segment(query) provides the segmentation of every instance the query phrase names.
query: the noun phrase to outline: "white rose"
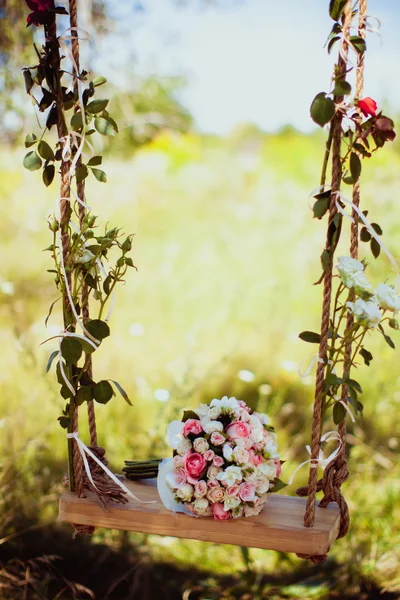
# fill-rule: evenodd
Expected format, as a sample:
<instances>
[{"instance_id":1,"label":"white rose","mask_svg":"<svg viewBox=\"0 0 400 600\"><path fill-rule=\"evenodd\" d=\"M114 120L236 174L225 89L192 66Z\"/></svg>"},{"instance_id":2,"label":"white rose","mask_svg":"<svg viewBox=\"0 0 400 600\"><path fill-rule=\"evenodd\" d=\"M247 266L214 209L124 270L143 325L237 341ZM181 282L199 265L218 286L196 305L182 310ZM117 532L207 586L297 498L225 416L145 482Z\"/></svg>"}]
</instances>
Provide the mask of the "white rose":
<instances>
[{"instance_id":1,"label":"white rose","mask_svg":"<svg viewBox=\"0 0 400 600\"><path fill-rule=\"evenodd\" d=\"M348 289L354 288L356 292L360 294L365 291L370 291L372 288L365 275L364 270L364 265L359 261L347 256L343 256L338 258L338 264L336 267L343 283Z\"/></svg>"},{"instance_id":2,"label":"white rose","mask_svg":"<svg viewBox=\"0 0 400 600\"><path fill-rule=\"evenodd\" d=\"M221 413L229 414L238 410L239 408L239 404L236 398L232 397L228 398L228 396L224 396L221 400L213 399L210 404L211 407L218 407Z\"/></svg>"},{"instance_id":3,"label":"white rose","mask_svg":"<svg viewBox=\"0 0 400 600\"><path fill-rule=\"evenodd\" d=\"M223 424L219 421L217 421L213 420L203 425L203 421L202 426L204 430L207 434L210 434L215 431L222 432L224 428L223 429Z\"/></svg>"},{"instance_id":4,"label":"white rose","mask_svg":"<svg viewBox=\"0 0 400 600\"><path fill-rule=\"evenodd\" d=\"M233 457L236 463L241 464L248 464L250 459L250 457L249 452L245 449L237 446L233 452Z\"/></svg>"},{"instance_id":5,"label":"white rose","mask_svg":"<svg viewBox=\"0 0 400 600\"><path fill-rule=\"evenodd\" d=\"M269 491L270 486L270 482L268 478L266 477L262 478L264 479L260 479L257 485L257 492L260 494L264 494Z\"/></svg>"},{"instance_id":6,"label":"white rose","mask_svg":"<svg viewBox=\"0 0 400 600\"><path fill-rule=\"evenodd\" d=\"M179 455L182 455L191 450L192 446L191 442L187 438L180 440L176 449Z\"/></svg>"},{"instance_id":7,"label":"white rose","mask_svg":"<svg viewBox=\"0 0 400 600\"><path fill-rule=\"evenodd\" d=\"M207 475L208 479L217 479L221 472L221 468L220 468L213 465L209 467L207 471Z\"/></svg>"},{"instance_id":8,"label":"white rose","mask_svg":"<svg viewBox=\"0 0 400 600\"><path fill-rule=\"evenodd\" d=\"M244 513L246 517L257 516L261 511L263 507L263 506L259 504L259 505L252 507L245 505L244 509Z\"/></svg>"},{"instance_id":9,"label":"white rose","mask_svg":"<svg viewBox=\"0 0 400 600\"><path fill-rule=\"evenodd\" d=\"M221 411L219 407L220 406L213 406L209 409L208 413L208 417L210 417L210 419L214 420L220 416Z\"/></svg>"},{"instance_id":10,"label":"white rose","mask_svg":"<svg viewBox=\"0 0 400 600\"><path fill-rule=\"evenodd\" d=\"M240 502L240 499L236 497L226 497L225 499L224 506L224 510L227 511L233 509L234 509L239 506Z\"/></svg>"},{"instance_id":11,"label":"white rose","mask_svg":"<svg viewBox=\"0 0 400 600\"><path fill-rule=\"evenodd\" d=\"M370 301L365 301L358 297L355 302L347 302L347 305L352 312L356 320L363 325L369 328L376 328L379 324L381 320L382 315L378 306L374 302Z\"/></svg>"},{"instance_id":12,"label":"white rose","mask_svg":"<svg viewBox=\"0 0 400 600\"><path fill-rule=\"evenodd\" d=\"M228 444L226 442L223 446L223 455L226 460L230 462L232 461L233 451L232 447Z\"/></svg>"},{"instance_id":13,"label":"white rose","mask_svg":"<svg viewBox=\"0 0 400 600\"><path fill-rule=\"evenodd\" d=\"M258 478L262 480L264 479L264 477L260 477L260 475L264 476L271 480L271 479L275 479L276 475L276 466L274 462L272 461L268 461L259 465L258 466Z\"/></svg>"},{"instance_id":14,"label":"white rose","mask_svg":"<svg viewBox=\"0 0 400 600\"><path fill-rule=\"evenodd\" d=\"M176 496L185 502L190 502L192 498L194 492L194 488L191 484L187 483L182 486L176 491Z\"/></svg>"},{"instance_id":15,"label":"white rose","mask_svg":"<svg viewBox=\"0 0 400 600\"><path fill-rule=\"evenodd\" d=\"M196 438L193 443L194 450L199 453L202 454L206 452L209 448L209 444L205 438Z\"/></svg>"},{"instance_id":16,"label":"white rose","mask_svg":"<svg viewBox=\"0 0 400 600\"><path fill-rule=\"evenodd\" d=\"M203 514L207 514L209 511L209 501L204 497L200 497L202 498L196 498L195 502L194 503L194 508L198 513Z\"/></svg>"},{"instance_id":17,"label":"white rose","mask_svg":"<svg viewBox=\"0 0 400 600\"><path fill-rule=\"evenodd\" d=\"M263 430L253 430L250 436L254 443L258 443L262 441L263 439Z\"/></svg>"},{"instance_id":18,"label":"white rose","mask_svg":"<svg viewBox=\"0 0 400 600\"><path fill-rule=\"evenodd\" d=\"M227 487L233 486L237 481L241 482L243 478L242 473L240 467L230 466L223 471L219 473L216 478L220 481L224 482Z\"/></svg>"},{"instance_id":19,"label":"white rose","mask_svg":"<svg viewBox=\"0 0 400 600\"><path fill-rule=\"evenodd\" d=\"M375 291L375 296L381 308L395 312L400 311L400 298L392 287L382 283L383 284L379 284Z\"/></svg>"},{"instance_id":20,"label":"white rose","mask_svg":"<svg viewBox=\"0 0 400 600\"><path fill-rule=\"evenodd\" d=\"M268 440L264 447L264 452L270 454L268 455L272 458L277 458L279 457L278 450L278 446L276 441L272 439L273 440Z\"/></svg>"},{"instance_id":21,"label":"white rose","mask_svg":"<svg viewBox=\"0 0 400 600\"><path fill-rule=\"evenodd\" d=\"M262 424L265 425L269 425L270 421L270 419L266 414L262 413L258 413L258 415Z\"/></svg>"},{"instance_id":22,"label":"white rose","mask_svg":"<svg viewBox=\"0 0 400 600\"><path fill-rule=\"evenodd\" d=\"M199 417L201 419L207 415L209 411L209 408L207 404L200 404L200 407L197 408L193 410Z\"/></svg>"}]
</instances>

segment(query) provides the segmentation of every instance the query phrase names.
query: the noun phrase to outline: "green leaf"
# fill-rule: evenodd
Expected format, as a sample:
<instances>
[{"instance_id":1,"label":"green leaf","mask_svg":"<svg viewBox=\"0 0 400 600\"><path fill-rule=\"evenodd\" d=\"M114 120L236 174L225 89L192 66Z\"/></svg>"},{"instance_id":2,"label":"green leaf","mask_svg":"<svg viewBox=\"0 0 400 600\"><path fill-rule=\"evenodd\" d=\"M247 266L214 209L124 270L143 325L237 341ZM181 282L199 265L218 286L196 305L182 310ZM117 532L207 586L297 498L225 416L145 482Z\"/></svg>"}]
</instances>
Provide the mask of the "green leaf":
<instances>
[{"instance_id":1,"label":"green leaf","mask_svg":"<svg viewBox=\"0 0 400 600\"><path fill-rule=\"evenodd\" d=\"M274 493L279 491L285 488L289 484L287 484L278 478L275 478L273 482L274 485L271 491Z\"/></svg>"},{"instance_id":2,"label":"green leaf","mask_svg":"<svg viewBox=\"0 0 400 600\"><path fill-rule=\"evenodd\" d=\"M387 335L382 332L382 334L387 344L393 349L395 349L395 345L392 339Z\"/></svg>"},{"instance_id":3,"label":"green leaf","mask_svg":"<svg viewBox=\"0 0 400 600\"><path fill-rule=\"evenodd\" d=\"M54 160L54 153L52 149L48 143L43 140L41 140L38 145L38 150L37 150L40 156L45 160Z\"/></svg>"},{"instance_id":4,"label":"green leaf","mask_svg":"<svg viewBox=\"0 0 400 600\"><path fill-rule=\"evenodd\" d=\"M399 329L399 325L398 321L394 318L390 318L388 323L390 328L397 330Z\"/></svg>"},{"instance_id":5,"label":"green leaf","mask_svg":"<svg viewBox=\"0 0 400 600\"><path fill-rule=\"evenodd\" d=\"M335 43L339 40L340 40L340 36L336 36L331 39L330 38L327 49L329 55Z\"/></svg>"},{"instance_id":6,"label":"green leaf","mask_svg":"<svg viewBox=\"0 0 400 600\"><path fill-rule=\"evenodd\" d=\"M107 136L112 136L116 135L117 131L115 124L105 118L101 117L96 117L94 123L95 127L98 132L102 135Z\"/></svg>"},{"instance_id":7,"label":"green leaf","mask_svg":"<svg viewBox=\"0 0 400 600\"><path fill-rule=\"evenodd\" d=\"M373 228L378 235L382 235L383 233L382 229L379 224L375 223L371 223L372 228Z\"/></svg>"},{"instance_id":8,"label":"green leaf","mask_svg":"<svg viewBox=\"0 0 400 600\"><path fill-rule=\"evenodd\" d=\"M354 35L355 36L350 36L349 39L350 42L357 52L358 53L360 54L366 51L366 43L364 39L362 37Z\"/></svg>"},{"instance_id":9,"label":"green leaf","mask_svg":"<svg viewBox=\"0 0 400 600\"><path fill-rule=\"evenodd\" d=\"M58 416L58 420L60 424L60 426L64 429L68 429L71 423L71 419L68 417L64 416L60 416L59 418Z\"/></svg>"},{"instance_id":10,"label":"green leaf","mask_svg":"<svg viewBox=\"0 0 400 600\"><path fill-rule=\"evenodd\" d=\"M119 392L123 398L128 404L129 406L133 406L126 392L118 382L114 380L110 380L116 387Z\"/></svg>"},{"instance_id":11,"label":"green leaf","mask_svg":"<svg viewBox=\"0 0 400 600\"><path fill-rule=\"evenodd\" d=\"M40 169L42 165L42 161L37 152L33 151L31 151L26 154L23 161L23 166L28 169L28 170L33 171Z\"/></svg>"},{"instance_id":12,"label":"green leaf","mask_svg":"<svg viewBox=\"0 0 400 600\"><path fill-rule=\"evenodd\" d=\"M99 76L95 78L92 81L93 86L96 87L100 86L108 82L106 78L102 76Z\"/></svg>"},{"instance_id":13,"label":"green leaf","mask_svg":"<svg viewBox=\"0 0 400 600\"><path fill-rule=\"evenodd\" d=\"M71 126L71 127L74 131L78 131L82 129L83 127L82 113L80 112L76 112L72 117L70 122Z\"/></svg>"},{"instance_id":14,"label":"green leaf","mask_svg":"<svg viewBox=\"0 0 400 600\"><path fill-rule=\"evenodd\" d=\"M111 276L109 274L104 281L103 284L103 289L106 295L108 296L110 293L110 286L113 280Z\"/></svg>"},{"instance_id":15,"label":"green leaf","mask_svg":"<svg viewBox=\"0 0 400 600\"><path fill-rule=\"evenodd\" d=\"M97 288L97 283L95 278L89 273L87 273L85 277L85 281L86 285L91 288L96 290Z\"/></svg>"},{"instance_id":16,"label":"green leaf","mask_svg":"<svg viewBox=\"0 0 400 600\"><path fill-rule=\"evenodd\" d=\"M94 351L95 353L96 348L95 348L85 340L83 340L79 338L79 343L81 344L83 352L86 354L92 354Z\"/></svg>"},{"instance_id":17,"label":"green leaf","mask_svg":"<svg viewBox=\"0 0 400 600\"><path fill-rule=\"evenodd\" d=\"M324 273L326 273L329 267L330 263L330 253L328 250L324 249L321 255L320 259L321 261L321 265Z\"/></svg>"},{"instance_id":18,"label":"green leaf","mask_svg":"<svg viewBox=\"0 0 400 600\"><path fill-rule=\"evenodd\" d=\"M371 361L373 360L373 356L368 350L363 347L359 352L363 359L366 366L369 366Z\"/></svg>"},{"instance_id":19,"label":"green leaf","mask_svg":"<svg viewBox=\"0 0 400 600\"><path fill-rule=\"evenodd\" d=\"M342 384L342 378L339 377L333 373L330 373L325 379L325 384L327 388L337 386Z\"/></svg>"},{"instance_id":20,"label":"green leaf","mask_svg":"<svg viewBox=\"0 0 400 600\"><path fill-rule=\"evenodd\" d=\"M34 84L34 79L33 81L32 75L29 69L23 69L23 74L25 85L26 92L29 94L31 89L32 88Z\"/></svg>"},{"instance_id":21,"label":"green leaf","mask_svg":"<svg viewBox=\"0 0 400 600\"><path fill-rule=\"evenodd\" d=\"M350 165L350 172L354 182L358 180L361 173L361 162L357 154L353 152L352 152L350 156L349 167Z\"/></svg>"},{"instance_id":22,"label":"green leaf","mask_svg":"<svg viewBox=\"0 0 400 600\"><path fill-rule=\"evenodd\" d=\"M320 343L320 334L318 333L313 332L309 331L304 331L299 334L299 338L304 341L310 343Z\"/></svg>"},{"instance_id":23,"label":"green leaf","mask_svg":"<svg viewBox=\"0 0 400 600\"><path fill-rule=\"evenodd\" d=\"M103 404L107 404L114 394L111 384L106 380L102 380L95 384L93 388L93 396L95 400L99 403Z\"/></svg>"},{"instance_id":24,"label":"green leaf","mask_svg":"<svg viewBox=\"0 0 400 600\"><path fill-rule=\"evenodd\" d=\"M82 354L82 346L78 340L71 337L64 337L61 343L61 353L64 359L69 363L76 364L79 360Z\"/></svg>"},{"instance_id":25,"label":"green leaf","mask_svg":"<svg viewBox=\"0 0 400 600\"><path fill-rule=\"evenodd\" d=\"M370 243L371 251L375 259L379 256L381 251L381 247L380 245L375 238L372 238Z\"/></svg>"},{"instance_id":26,"label":"green leaf","mask_svg":"<svg viewBox=\"0 0 400 600\"><path fill-rule=\"evenodd\" d=\"M33 146L37 141L37 137L36 135L32 133L33 134L28 134L25 139L25 147L27 148Z\"/></svg>"},{"instance_id":27,"label":"green leaf","mask_svg":"<svg viewBox=\"0 0 400 600\"><path fill-rule=\"evenodd\" d=\"M328 123L333 118L335 111L335 107L334 103L332 99L326 96L325 92L320 92L322 93L317 94L312 103L310 109L310 114L313 121L322 127Z\"/></svg>"},{"instance_id":28,"label":"green leaf","mask_svg":"<svg viewBox=\"0 0 400 600\"><path fill-rule=\"evenodd\" d=\"M371 157L371 154L362 144L358 143L354 143L353 148L363 156L366 157Z\"/></svg>"},{"instance_id":29,"label":"green leaf","mask_svg":"<svg viewBox=\"0 0 400 600\"><path fill-rule=\"evenodd\" d=\"M369 242L371 239L371 235L366 227L363 227L360 232L360 240L364 242Z\"/></svg>"},{"instance_id":30,"label":"green leaf","mask_svg":"<svg viewBox=\"0 0 400 600\"><path fill-rule=\"evenodd\" d=\"M89 173L88 169L86 165L83 164L76 168L75 173L77 182L81 182L87 177Z\"/></svg>"},{"instance_id":31,"label":"green leaf","mask_svg":"<svg viewBox=\"0 0 400 600\"><path fill-rule=\"evenodd\" d=\"M351 94L351 90L352 90L351 86L347 81L343 80L339 80L335 85L335 86L332 93L336 96L343 96Z\"/></svg>"},{"instance_id":32,"label":"green leaf","mask_svg":"<svg viewBox=\"0 0 400 600\"><path fill-rule=\"evenodd\" d=\"M345 384L349 387L354 389L361 394L363 393L361 385L355 380L353 379L347 379L346 381L345 379Z\"/></svg>"},{"instance_id":33,"label":"green leaf","mask_svg":"<svg viewBox=\"0 0 400 600\"><path fill-rule=\"evenodd\" d=\"M89 103L86 107L86 112L90 114L96 114L103 111L106 107L109 101L108 99L96 99Z\"/></svg>"},{"instance_id":34,"label":"green leaf","mask_svg":"<svg viewBox=\"0 0 400 600\"><path fill-rule=\"evenodd\" d=\"M319 198L315 203L313 207L313 212L314 218L316 218L321 219L326 213L329 208L330 202L329 198Z\"/></svg>"},{"instance_id":35,"label":"green leaf","mask_svg":"<svg viewBox=\"0 0 400 600\"><path fill-rule=\"evenodd\" d=\"M88 166L97 166L101 164L102 162L102 156L94 156L87 162Z\"/></svg>"},{"instance_id":36,"label":"green leaf","mask_svg":"<svg viewBox=\"0 0 400 600\"><path fill-rule=\"evenodd\" d=\"M55 167L52 163L43 168L42 178L43 182L47 188L50 186L54 179L55 173Z\"/></svg>"},{"instance_id":37,"label":"green leaf","mask_svg":"<svg viewBox=\"0 0 400 600\"><path fill-rule=\"evenodd\" d=\"M355 389L350 387L348 387L349 397L353 403L354 402L357 401L357 393Z\"/></svg>"},{"instance_id":38,"label":"green leaf","mask_svg":"<svg viewBox=\"0 0 400 600\"><path fill-rule=\"evenodd\" d=\"M333 420L336 425L340 424L343 419L344 419L346 411L343 405L339 402L335 402L334 406L333 407Z\"/></svg>"},{"instance_id":39,"label":"green leaf","mask_svg":"<svg viewBox=\"0 0 400 600\"><path fill-rule=\"evenodd\" d=\"M110 328L106 322L99 319L95 319L89 321L85 323L85 327L90 334L94 337L99 340L103 340L110 335Z\"/></svg>"},{"instance_id":40,"label":"green leaf","mask_svg":"<svg viewBox=\"0 0 400 600\"><path fill-rule=\"evenodd\" d=\"M334 21L338 21L339 19L343 13L347 0L330 0L329 7L329 15Z\"/></svg>"},{"instance_id":41,"label":"green leaf","mask_svg":"<svg viewBox=\"0 0 400 600\"><path fill-rule=\"evenodd\" d=\"M55 305L61 298L62 297L58 298L54 301L52 303L50 306L48 314L45 320L45 325L47 328L47 324L50 317L52 313L52 311Z\"/></svg>"},{"instance_id":42,"label":"green leaf","mask_svg":"<svg viewBox=\"0 0 400 600\"><path fill-rule=\"evenodd\" d=\"M59 353L59 351L57 350L52 352L48 360L46 367L46 373L48 373L54 360L57 356Z\"/></svg>"},{"instance_id":43,"label":"green leaf","mask_svg":"<svg viewBox=\"0 0 400 600\"><path fill-rule=\"evenodd\" d=\"M93 387L91 386L84 386L79 388L75 397L75 401L78 406L82 405L85 402L91 401L93 398Z\"/></svg>"},{"instance_id":44,"label":"green leaf","mask_svg":"<svg viewBox=\"0 0 400 600\"><path fill-rule=\"evenodd\" d=\"M194 411L190 410L186 410L183 412L182 421L182 422L186 422L189 419L200 420L199 416Z\"/></svg>"},{"instance_id":45,"label":"green leaf","mask_svg":"<svg viewBox=\"0 0 400 600\"><path fill-rule=\"evenodd\" d=\"M136 268L131 257L125 257L125 263L126 265L131 267Z\"/></svg>"},{"instance_id":46,"label":"green leaf","mask_svg":"<svg viewBox=\"0 0 400 600\"><path fill-rule=\"evenodd\" d=\"M74 396L70 390L66 385L62 384L60 390L60 395L65 399L72 399Z\"/></svg>"},{"instance_id":47,"label":"green leaf","mask_svg":"<svg viewBox=\"0 0 400 600\"><path fill-rule=\"evenodd\" d=\"M101 182L106 183L107 181L106 173L103 170L91 167L92 172L96 179Z\"/></svg>"}]
</instances>

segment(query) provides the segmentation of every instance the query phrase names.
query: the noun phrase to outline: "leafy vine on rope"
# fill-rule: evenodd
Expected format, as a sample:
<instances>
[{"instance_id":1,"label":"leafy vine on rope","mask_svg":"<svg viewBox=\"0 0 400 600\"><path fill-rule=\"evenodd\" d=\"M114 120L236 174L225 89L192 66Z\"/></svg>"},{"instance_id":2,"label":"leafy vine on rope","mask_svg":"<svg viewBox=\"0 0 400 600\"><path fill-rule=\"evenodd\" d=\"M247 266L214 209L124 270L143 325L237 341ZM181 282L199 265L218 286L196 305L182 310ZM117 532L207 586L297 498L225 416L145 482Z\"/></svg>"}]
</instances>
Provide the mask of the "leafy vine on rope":
<instances>
[{"instance_id":1,"label":"leafy vine on rope","mask_svg":"<svg viewBox=\"0 0 400 600\"><path fill-rule=\"evenodd\" d=\"M59 199L58 210L62 201L69 201L69 215L67 228L60 221L60 217L55 215L48 220L53 240L48 248L54 264L51 269L60 297L51 304L46 323L58 299L63 299L64 330L59 334L59 348L50 355L47 366L47 372L57 358L56 372L61 395L67 402L59 422L62 427L71 429L72 407L94 400L102 404L108 403L115 394L114 387L130 405L128 396L119 383L111 379L93 380L89 357L111 333L108 323L112 307L112 299L116 286L123 282L128 269L135 266L130 255L133 235L123 235L120 228L106 226L102 232L96 222L97 218L72 186L82 183L91 173L98 182L106 182L106 173L98 167L102 164L102 156L94 152L93 139L98 134L105 136L115 135L118 131L117 124L107 111L108 99L96 98L97 89L107 81L104 77L91 78L90 74L83 70L78 73L69 44L74 38L78 39L83 34L72 27L54 40L49 34L50 27L55 25L55 14L68 14L64 8L54 6L54 0L25 0L32 12L27 17L27 25L44 25L46 43L40 48L35 44L37 64L23 69L26 89L38 111L45 115L45 125L39 138L33 133L26 136L25 147L31 149L24 158L24 166L31 171L42 170L42 178L46 188L52 184L57 169L68 163L70 170L69 186L72 197ZM86 290L86 303L91 300L92 319L86 318L82 309L82 289ZM52 146L50 133L48 142L43 138L58 124L58 139ZM62 248L67 234L68 262L64 259ZM79 207L85 207L85 216L79 215ZM60 136L60 118L64 134ZM79 326L83 333L76 333ZM79 224L73 223L74 216Z\"/></svg>"},{"instance_id":2,"label":"leafy vine on rope","mask_svg":"<svg viewBox=\"0 0 400 600\"><path fill-rule=\"evenodd\" d=\"M331 0L329 12L335 22L328 37L327 46L329 53L335 44L340 44L339 55L346 65L346 74L336 64L329 93L321 92L315 96L310 109L312 119L322 127L329 125L329 132L319 187L312 193L315 200L313 207L314 218L321 220L335 203L337 211L328 228L328 247L323 250L321 257L323 272L320 283L331 263L341 235L343 217L356 218L361 227L359 235L361 241L369 243L373 257L377 259L382 249L398 270L393 258L381 239L382 230L378 223L367 221L368 211L362 211L340 191L333 191L325 184L332 143L334 118L339 112L342 116L341 153L341 180L345 185L358 186L363 160L368 159L388 141L393 141L396 135L393 121L378 110L377 103L371 97L359 98L353 93L351 84L346 80L346 75L356 68L352 61L367 50L364 37L360 36L355 23L359 21L358 2L354 5L349 28L345 29L343 15L348 0ZM385 326L395 329L399 328L396 315L400 308L400 299L395 288L381 282L374 290L365 273L368 263L366 259L359 261L349 256L340 256L335 267L337 286L331 311L326 355L317 358L326 365L323 405L323 414L333 407L333 419L336 425L343 420L347 411L353 416L347 404L348 401L355 413L362 413L363 406L359 399L362 389L359 383L350 376L350 369L344 369L346 347L352 346L351 367L357 368L360 356L368 367L373 357L364 344L370 332L377 329L391 348L395 345L385 331ZM299 337L309 343L320 343L321 337L319 333L304 330ZM364 30L374 32L371 17L363 16L360 20ZM348 391L347 403L341 399L340 389L344 386ZM349 313L353 315L353 323L350 328L345 327Z\"/></svg>"}]
</instances>

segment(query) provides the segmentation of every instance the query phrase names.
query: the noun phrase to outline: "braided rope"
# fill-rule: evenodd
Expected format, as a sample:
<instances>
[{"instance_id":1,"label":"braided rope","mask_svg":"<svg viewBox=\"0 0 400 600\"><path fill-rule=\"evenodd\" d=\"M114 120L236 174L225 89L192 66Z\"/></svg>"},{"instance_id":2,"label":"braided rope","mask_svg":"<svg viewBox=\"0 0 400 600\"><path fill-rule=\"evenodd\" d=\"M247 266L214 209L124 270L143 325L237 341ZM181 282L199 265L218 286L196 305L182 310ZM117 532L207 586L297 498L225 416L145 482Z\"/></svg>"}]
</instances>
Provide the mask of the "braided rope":
<instances>
[{"instance_id":1,"label":"braided rope","mask_svg":"<svg viewBox=\"0 0 400 600\"><path fill-rule=\"evenodd\" d=\"M338 431L342 445L341 450L335 460L328 464L325 469L323 478L317 482L316 468L310 470L309 484L307 488L301 488L297 491L299 495L308 495L304 525L312 526L315 516L316 492L323 490L324 496L320 503L320 507L326 507L331 502L336 502L340 512L339 538L347 534L350 520L348 506L341 492L341 485L348 479L349 473L345 453L346 427L346 414L338 427ZM316 391L316 400L314 404L312 442L313 447L317 439L316 449L312 454L311 458L318 459L319 443L321 431L321 412L323 394L324 374L324 365L319 363L317 372ZM330 256L329 269L325 276L324 285L323 311L321 333L320 356L324 356L326 350L328 329L326 324L329 320L330 308L330 298L332 283L332 256ZM341 117L336 114L336 120L334 124L332 154L332 192L339 190L341 172L338 179L338 167L341 171L340 160L340 151ZM353 208L353 221L351 227L350 254L352 258L358 259L358 215ZM364 54L359 54L357 62L356 89L356 98L362 96L364 79ZM360 0L359 9L359 35L365 38L365 18L367 7L367 0ZM352 361L351 345L350 340L345 346L343 371L345 375L349 373ZM353 202L358 208L360 199L360 186L358 181L353 188ZM319 556L298 555L299 557L311 559L316 565L326 561L327 555ZM336 212L336 198L334 194L330 206L329 219L330 223ZM344 384L342 388L341 400L347 404L348 390ZM349 313L346 322L346 330L350 329L354 322L353 315ZM351 17L350 3L346 7L344 28ZM339 63L339 68L345 74L345 65Z\"/></svg>"}]
</instances>

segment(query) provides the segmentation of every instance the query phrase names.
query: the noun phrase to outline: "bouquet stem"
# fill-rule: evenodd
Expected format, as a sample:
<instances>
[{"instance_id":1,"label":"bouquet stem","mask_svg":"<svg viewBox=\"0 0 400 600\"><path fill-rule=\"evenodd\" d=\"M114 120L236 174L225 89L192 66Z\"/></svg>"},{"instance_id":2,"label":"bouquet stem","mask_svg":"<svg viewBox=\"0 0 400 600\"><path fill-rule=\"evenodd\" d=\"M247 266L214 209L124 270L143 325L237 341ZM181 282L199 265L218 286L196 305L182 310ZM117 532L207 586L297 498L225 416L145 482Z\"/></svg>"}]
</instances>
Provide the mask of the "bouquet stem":
<instances>
[{"instance_id":1,"label":"bouquet stem","mask_svg":"<svg viewBox=\"0 0 400 600\"><path fill-rule=\"evenodd\" d=\"M150 460L138 461L125 461L125 467L122 469L126 477L133 480L146 479L150 479L158 477L158 471L159 465L162 459L148 459Z\"/></svg>"}]
</instances>

